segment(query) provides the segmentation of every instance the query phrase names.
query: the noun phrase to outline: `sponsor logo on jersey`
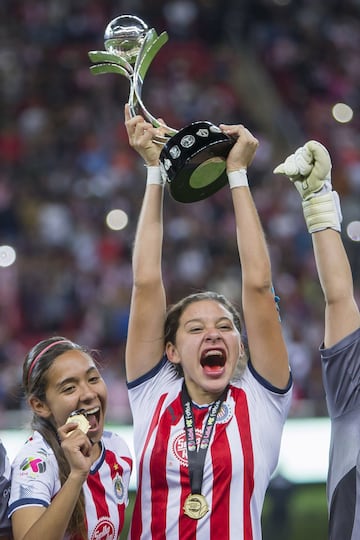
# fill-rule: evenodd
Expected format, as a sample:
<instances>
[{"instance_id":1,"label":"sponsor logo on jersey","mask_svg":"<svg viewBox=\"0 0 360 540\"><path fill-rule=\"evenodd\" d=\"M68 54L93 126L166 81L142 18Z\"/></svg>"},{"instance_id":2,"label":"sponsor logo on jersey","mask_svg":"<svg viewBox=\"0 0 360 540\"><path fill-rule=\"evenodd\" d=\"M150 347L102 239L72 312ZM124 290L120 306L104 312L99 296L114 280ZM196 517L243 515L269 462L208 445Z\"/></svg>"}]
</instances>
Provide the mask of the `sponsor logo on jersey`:
<instances>
[{"instance_id":1,"label":"sponsor logo on jersey","mask_svg":"<svg viewBox=\"0 0 360 540\"><path fill-rule=\"evenodd\" d=\"M31 475L39 473L44 473L46 470L46 463L42 458L38 457L26 457L21 463L19 467L23 474L24 473L30 473Z\"/></svg>"},{"instance_id":2,"label":"sponsor logo on jersey","mask_svg":"<svg viewBox=\"0 0 360 540\"><path fill-rule=\"evenodd\" d=\"M115 540L116 536L115 533L116 533L114 524L110 520L108 517L102 517L98 522L91 536L91 540Z\"/></svg>"},{"instance_id":3,"label":"sponsor logo on jersey","mask_svg":"<svg viewBox=\"0 0 360 540\"><path fill-rule=\"evenodd\" d=\"M179 434L174 436L171 445L172 453L180 463L180 464L184 466L188 466L187 448L186 441L186 435L184 431ZM200 429L195 429L196 437L196 445L198 448L202 435L202 433Z\"/></svg>"}]
</instances>

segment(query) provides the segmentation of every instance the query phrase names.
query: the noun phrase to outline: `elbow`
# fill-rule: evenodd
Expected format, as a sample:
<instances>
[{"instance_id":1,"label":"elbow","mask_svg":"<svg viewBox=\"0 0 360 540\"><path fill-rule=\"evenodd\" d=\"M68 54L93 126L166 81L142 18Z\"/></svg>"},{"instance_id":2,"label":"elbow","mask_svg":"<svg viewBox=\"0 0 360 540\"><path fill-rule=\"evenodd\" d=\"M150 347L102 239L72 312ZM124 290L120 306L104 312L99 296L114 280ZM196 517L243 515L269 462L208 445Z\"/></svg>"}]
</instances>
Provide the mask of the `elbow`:
<instances>
[{"instance_id":1,"label":"elbow","mask_svg":"<svg viewBox=\"0 0 360 540\"><path fill-rule=\"evenodd\" d=\"M260 271L252 270L248 272L243 272L243 284L244 288L251 289L259 294L265 294L273 290L273 288L271 272L264 269L260 269Z\"/></svg>"},{"instance_id":2,"label":"elbow","mask_svg":"<svg viewBox=\"0 0 360 540\"><path fill-rule=\"evenodd\" d=\"M160 286L161 286L162 282L162 278L161 273L149 273L138 275L134 274L133 285L133 289L140 291L155 289Z\"/></svg>"}]
</instances>

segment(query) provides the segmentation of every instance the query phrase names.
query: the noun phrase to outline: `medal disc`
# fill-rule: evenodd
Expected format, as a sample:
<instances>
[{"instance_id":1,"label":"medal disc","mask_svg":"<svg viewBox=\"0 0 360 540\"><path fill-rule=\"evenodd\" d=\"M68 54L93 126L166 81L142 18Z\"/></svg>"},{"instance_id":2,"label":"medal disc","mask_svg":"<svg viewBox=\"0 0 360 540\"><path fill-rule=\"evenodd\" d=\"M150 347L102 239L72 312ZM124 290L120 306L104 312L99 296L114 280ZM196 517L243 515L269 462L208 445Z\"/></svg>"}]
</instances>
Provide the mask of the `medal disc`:
<instances>
[{"instance_id":1,"label":"medal disc","mask_svg":"<svg viewBox=\"0 0 360 540\"><path fill-rule=\"evenodd\" d=\"M204 496L200 494L191 494L186 498L183 509L185 514L192 519L196 519L196 520L200 519L205 516L209 509L207 502Z\"/></svg>"}]
</instances>

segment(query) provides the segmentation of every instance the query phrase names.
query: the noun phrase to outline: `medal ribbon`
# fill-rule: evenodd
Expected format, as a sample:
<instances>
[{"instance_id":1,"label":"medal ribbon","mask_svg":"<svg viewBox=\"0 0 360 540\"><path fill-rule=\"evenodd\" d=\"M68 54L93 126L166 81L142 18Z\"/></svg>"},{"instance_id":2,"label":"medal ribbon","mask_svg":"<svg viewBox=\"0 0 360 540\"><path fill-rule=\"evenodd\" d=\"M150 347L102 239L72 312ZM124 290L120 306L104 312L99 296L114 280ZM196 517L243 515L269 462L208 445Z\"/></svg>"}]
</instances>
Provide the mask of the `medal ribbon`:
<instances>
[{"instance_id":1,"label":"medal ribbon","mask_svg":"<svg viewBox=\"0 0 360 540\"><path fill-rule=\"evenodd\" d=\"M193 413L191 400L184 381L181 393L181 398L183 407L187 449L189 471L191 491L192 494L201 494L201 489L203 478L203 473L206 454L209 445L212 432L216 421L217 415L223 402L226 398L228 386L216 402L211 405L198 448L196 444L196 440L195 423Z\"/></svg>"}]
</instances>

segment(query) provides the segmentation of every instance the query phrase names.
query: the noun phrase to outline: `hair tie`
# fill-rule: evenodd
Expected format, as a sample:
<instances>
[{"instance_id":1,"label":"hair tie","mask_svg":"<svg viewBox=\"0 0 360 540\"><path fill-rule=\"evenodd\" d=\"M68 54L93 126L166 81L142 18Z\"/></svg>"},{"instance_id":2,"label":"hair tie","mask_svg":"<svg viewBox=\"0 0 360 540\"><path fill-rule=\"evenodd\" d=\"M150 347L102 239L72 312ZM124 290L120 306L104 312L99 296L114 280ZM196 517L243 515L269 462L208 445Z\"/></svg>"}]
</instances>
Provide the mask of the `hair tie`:
<instances>
[{"instance_id":1,"label":"hair tie","mask_svg":"<svg viewBox=\"0 0 360 540\"><path fill-rule=\"evenodd\" d=\"M27 379L29 384L30 377L33 369L35 365L42 356L50 349L58 344L63 343L71 343L67 340L62 339L51 343L44 348L34 359L31 364L28 371L28 375Z\"/></svg>"}]
</instances>

